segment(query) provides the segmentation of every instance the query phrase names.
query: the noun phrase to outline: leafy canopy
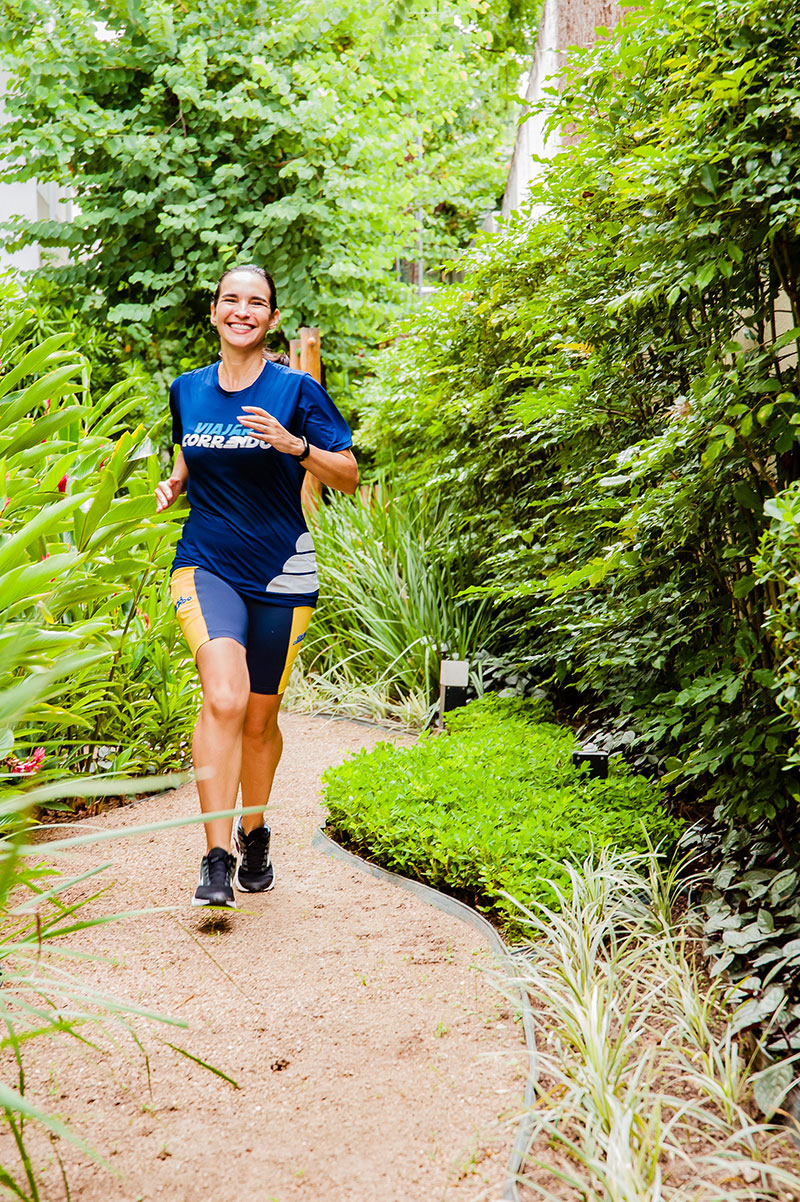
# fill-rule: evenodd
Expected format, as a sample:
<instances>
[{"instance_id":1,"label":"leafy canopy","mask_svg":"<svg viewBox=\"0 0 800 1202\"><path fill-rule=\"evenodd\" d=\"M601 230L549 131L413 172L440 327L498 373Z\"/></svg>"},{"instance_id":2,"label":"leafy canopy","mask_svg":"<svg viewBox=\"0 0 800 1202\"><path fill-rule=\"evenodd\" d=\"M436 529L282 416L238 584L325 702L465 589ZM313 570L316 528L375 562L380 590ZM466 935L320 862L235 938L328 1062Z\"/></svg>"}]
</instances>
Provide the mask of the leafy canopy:
<instances>
[{"instance_id":1,"label":"leafy canopy","mask_svg":"<svg viewBox=\"0 0 800 1202\"><path fill-rule=\"evenodd\" d=\"M70 263L50 270L64 288L92 298L101 316L125 325L138 346L157 344L163 357L185 352L207 327L208 293L224 268L242 260L264 263L275 276L287 334L305 323L323 326L329 355L343 364L373 335L403 290L392 268L398 258L415 253L418 208L422 208L436 255L445 256L468 237L477 216L492 203L502 183L501 138L509 80L514 80L508 0L439 0L432 8L421 2L343 0L333 8L296 0L196 0L177 5L164 0L2 0L0 33L11 78L6 123L0 129L0 157L11 161L2 178L52 180L73 190L77 209L72 223L14 221L14 246L35 242L68 250Z\"/></svg>"}]
</instances>

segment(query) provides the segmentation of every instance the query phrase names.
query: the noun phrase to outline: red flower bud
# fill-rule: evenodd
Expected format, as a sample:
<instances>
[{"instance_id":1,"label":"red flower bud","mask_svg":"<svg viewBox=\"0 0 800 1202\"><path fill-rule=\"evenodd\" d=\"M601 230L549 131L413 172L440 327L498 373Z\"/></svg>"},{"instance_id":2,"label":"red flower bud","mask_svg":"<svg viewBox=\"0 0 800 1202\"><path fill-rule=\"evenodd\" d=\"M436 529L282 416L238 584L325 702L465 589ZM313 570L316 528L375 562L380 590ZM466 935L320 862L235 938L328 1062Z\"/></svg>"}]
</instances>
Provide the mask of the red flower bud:
<instances>
[{"instance_id":1,"label":"red flower bud","mask_svg":"<svg viewBox=\"0 0 800 1202\"><path fill-rule=\"evenodd\" d=\"M67 488L68 479L68 475L64 475L58 483L57 488L60 493L65 493Z\"/></svg>"}]
</instances>

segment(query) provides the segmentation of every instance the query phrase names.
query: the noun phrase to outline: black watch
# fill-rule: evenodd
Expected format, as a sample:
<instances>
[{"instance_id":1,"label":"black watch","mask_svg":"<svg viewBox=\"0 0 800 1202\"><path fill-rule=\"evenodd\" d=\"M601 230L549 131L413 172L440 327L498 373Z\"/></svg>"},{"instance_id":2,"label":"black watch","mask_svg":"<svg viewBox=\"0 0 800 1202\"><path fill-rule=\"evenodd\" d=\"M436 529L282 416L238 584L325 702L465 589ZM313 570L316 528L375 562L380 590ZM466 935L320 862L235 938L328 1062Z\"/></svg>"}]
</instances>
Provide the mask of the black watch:
<instances>
[{"instance_id":1,"label":"black watch","mask_svg":"<svg viewBox=\"0 0 800 1202\"><path fill-rule=\"evenodd\" d=\"M305 435L301 435L303 443L303 449L299 455L296 458L298 462L303 462L308 456L310 452L310 446L307 438Z\"/></svg>"}]
</instances>

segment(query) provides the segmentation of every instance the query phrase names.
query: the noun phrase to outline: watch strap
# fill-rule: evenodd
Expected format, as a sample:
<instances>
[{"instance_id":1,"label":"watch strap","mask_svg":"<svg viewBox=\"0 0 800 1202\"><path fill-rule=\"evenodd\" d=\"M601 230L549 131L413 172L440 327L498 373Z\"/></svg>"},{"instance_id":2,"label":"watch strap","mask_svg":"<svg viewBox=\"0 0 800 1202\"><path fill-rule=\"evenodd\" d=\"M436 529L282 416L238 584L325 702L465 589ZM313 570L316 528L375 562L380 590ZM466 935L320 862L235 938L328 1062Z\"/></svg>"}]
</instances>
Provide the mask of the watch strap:
<instances>
[{"instance_id":1,"label":"watch strap","mask_svg":"<svg viewBox=\"0 0 800 1202\"><path fill-rule=\"evenodd\" d=\"M298 462L303 462L308 456L310 452L310 446L307 437L303 434L301 436L304 445L302 451L297 457Z\"/></svg>"}]
</instances>

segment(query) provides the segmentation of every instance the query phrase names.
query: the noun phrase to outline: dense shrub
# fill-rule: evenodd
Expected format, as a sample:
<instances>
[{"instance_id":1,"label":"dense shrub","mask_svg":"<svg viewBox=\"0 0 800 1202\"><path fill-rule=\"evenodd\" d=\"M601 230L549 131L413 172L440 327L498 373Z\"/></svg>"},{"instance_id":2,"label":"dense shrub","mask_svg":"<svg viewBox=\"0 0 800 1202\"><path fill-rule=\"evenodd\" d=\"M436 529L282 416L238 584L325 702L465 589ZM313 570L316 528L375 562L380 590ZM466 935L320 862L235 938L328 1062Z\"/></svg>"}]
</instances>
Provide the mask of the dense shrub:
<instances>
[{"instance_id":1,"label":"dense shrub","mask_svg":"<svg viewBox=\"0 0 800 1202\"><path fill-rule=\"evenodd\" d=\"M105 395L116 385L128 380L131 400L135 395L139 400L126 417L130 426L142 423L151 430L164 413L169 380L147 369L140 349L134 347L125 326L114 325L103 320L101 315L86 313L76 297L42 274L35 274L19 283L24 290L24 305L32 313L27 335L41 341L57 333L68 333L72 344L80 348L86 374L94 397ZM173 454L168 423L156 430L165 461Z\"/></svg>"},{"instance_id":2,"label":"dense shrub","mask_svg":"<svg viewBox=\"0 0 800 1202\"><path fill-rule=\"evenodd\" d=\"M622 25L591 50L576 52L554 116L576 136L569 148L543 167L529 207L465 260L463 282L445 290L417 316L383 360L362 436L383 464L402 459L404 480L451 497L483 548L474 583L506 605L511 621L508 647L571 705L601 711L605 721L636 732L638 749L716 804L727 821L767 822L791 839L800 781L791 756L796 724L782 708L797 628L782 602L785 579L752 570L770 509L800 474L797 432L800 245L796 231L800 207L800 11L794 3L759 0L659 0L627 11ZM776 652L776 623L789 622Z\"/></svg>"},{"instance_id":3,"label":"dense shrub","mask_svg":"<svg viewBox=\"0 0 800 1202\"><path fill-rule=\"evenodd\" d=\"M736 1030L752 1028L770 1055L780 1058L800 1051L800 856L796 848L789 849L779 858L769 831L755 832L748 828L729 830L721 825L686 831L683 846L705 870L703 886L698 895L704 915L705 948L712 977L724 973L735 985L730 994L731 1004L742 1003L736 1015Z\"/></svg>"},{"instance_id":4,"label":"dense shrub","mask_svg":"<svg viewBox=\"0 0 800 1202\"><path fill-rule=\"evenodd\" d=\"M128 412L142 403L127 381L97 399L89 394L87 365L66 331L38 343L28 335L32 315L23 309L0 335L0 457L4 466L0 486L0 695L0 775L17 786L26 776L107 769L134 775L177 765L187 759L189 732L194 712L194 678L166 597L166 578L178 529L174 520L156 517L152 490L161 470L144 426L126 429ZM58 700L42 700L42 676L61 681ZM19 308L19 299L10 283L3 295L7 314Z\"/></svg>"},{"instance_id":5,"label":"dense shrub","mask_svg":"<svg viewBox=\"0 0 800 1202\"><path fill-rule=\"evenodd\" d=\"M542 720L538 703L489 696L447 716L449 734L424 736L412 749L385 742L328 771L324 778L329 831L346 845L393 870L449 890L491 912L512 930L517 928L520 912L505 894L524 904L533 898L555 900L548 880L565 885L569 877L562 864L586 858L592 850L608 844L626 850L644 850L648 841L674 843L680 825L662 810L658 788L616 760L608 780L589 779L573 766L571 754L577 743L571 730Z\"/></svg>"}]
</instances>

